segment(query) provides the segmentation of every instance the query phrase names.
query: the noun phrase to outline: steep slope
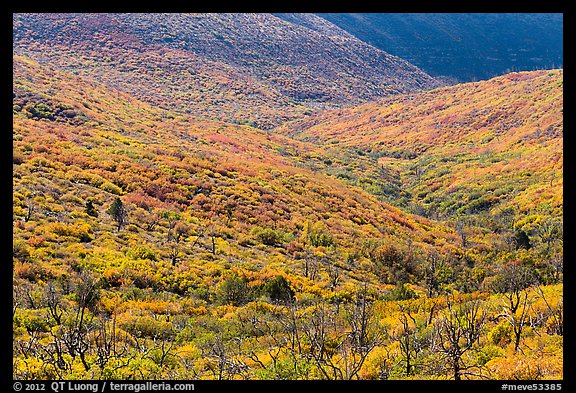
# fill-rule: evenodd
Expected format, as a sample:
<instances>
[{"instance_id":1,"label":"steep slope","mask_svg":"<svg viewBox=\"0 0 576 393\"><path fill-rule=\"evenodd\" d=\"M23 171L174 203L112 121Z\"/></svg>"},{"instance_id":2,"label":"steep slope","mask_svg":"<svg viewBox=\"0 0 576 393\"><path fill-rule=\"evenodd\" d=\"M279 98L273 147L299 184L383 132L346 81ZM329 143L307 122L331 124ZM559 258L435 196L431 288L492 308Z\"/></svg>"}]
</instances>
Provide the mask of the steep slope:
<instances>
[{"instance_id":1,"label":"steep slope","mask_svg":"<svg viewBox=\"0 0 576 393\"><path fill-rule=\"evenodd\" d=\"M368 14L324 13L319 15L362 40L380 49L409 61L431 75L461 82L482 80L513 71L524 71L555 68L561 67L563 62L563 15L542 13L470 13L466 14L452 13L441 14L437 13L372 13Z\"/></svg>"},{"instance_id":2,"label":"steep slope","mask_svg":"<svg viewBox=\"0 0 576 393\"><path fill-rule=\"evenodd\" d=\"M23 54L40 62L98 80L155 105L201 116L257 125L261 128L269 128L318 107L358 103L372 98L436 87L440 83L405 61L366 44L321 18L308 14L301 16L316 27L313 29L285 21L270 14L14 14L13 19L13 48L15 54Z\"/></svg>"},{"instance_id":3,"label":"steep slope","mask_svg":"<svg viewBox=\"0 0 576 393\"><path fill-rule=\"evenodd\" d=\"M563 176L563 75L561 70L511 73L485 82L463 84L399 98L361 105L352 109L328 112L288 124L284 131L301 139L323 145L329 151L341 157L345 151L350 163L356 163L355 169L349 165L347 172L334 171L335 176L339 174L381 196L383 200L431 216L480 213L497 210L506 206L513 206L522 215L540 206L546 206L555 215L561 215Z\"/></svg>"}]
</instances>

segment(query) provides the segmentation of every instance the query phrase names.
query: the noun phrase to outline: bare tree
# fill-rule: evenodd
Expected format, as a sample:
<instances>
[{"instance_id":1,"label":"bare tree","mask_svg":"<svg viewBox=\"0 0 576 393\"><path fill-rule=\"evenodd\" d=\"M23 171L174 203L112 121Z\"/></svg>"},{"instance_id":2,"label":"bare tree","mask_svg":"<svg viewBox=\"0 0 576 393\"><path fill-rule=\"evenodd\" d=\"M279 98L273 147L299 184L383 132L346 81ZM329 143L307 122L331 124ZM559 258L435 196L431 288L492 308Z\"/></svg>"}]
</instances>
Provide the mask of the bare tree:
<instances>
[{"instance_id":1,"label":"bare tree","mask_svg":"<svg viewBox=\"0 0 576 393\"><path fill-rule=\"evenodd\" d=\"M486 318L481 302L477 300L473 300L455 305L449 300L448 305L442 317L438 319L437 332L439 336L439 341L437 349L445 358L447 367L452 376L455 380L461 380L464 375L482 376L476 372L480 371L480 365L473 356L464 356L473 350L474 343L480 338Z\"/></svg>"},{"instance_id":2,"label":"bare tree","mask_svg":"<svg viewBox=\"0 0 576 393\"><path fill-rule=\"evenodd\" d=\"M406 376L409 376L413 374L416 367L421 365L418 360L425 346L425 341L419 336L418 332L419 324L413 315L411 309L416 304L412 302L405 306L401 305L402 314L400 315L399 319L401 327L391 338L392 341L397 341L399 345L399 359L398 363L402 365ZM419 308L419 305L416 305L416 312Z\"/></svg>"},{"instance_id":3,"label":"bare tree","mask_svg":"<svg viewBox=\"0 0 576 393\"><path fill-rule=\"evenodd\" d=\"M514 336L514 351L517 352L519 348L523 331L528 322L528 317L533 299L530 295L528 290L524 289L519 294L518 298L511 301L511 297L505 297L504 299L502 312L500 316L504 317L509 323L512 328Z\"/></svg>"},{"instance_id":4,"label":"bare tree","mask_svg":"<svg viewBox=\"0 0 576 393\"><path fill-rule=\"evenodd\" d=\"M422 268L423 283L427 290L427 294L428 298L431 298L440 292L442 284L449 283L452 275L452 270L447 261L435 251L432 252L427 254L425 260L422 264L421 270Z\"/></svg>"},{"instance_id":5,"label":"bare tree","mask_svg":"<svg viewBox=\"0 0 576 393\"><path fill-rule=\"evenodd\" d=\"M152 340L151 349L145 357L153 361L161 367L165 367L167 363L170 358L176 358L174 351L176 347L176 343L175 338L173 334L171 334L170 337L163 337L155 336Z\"/></svg>"},{"instance_id":6,"label":"bare tree","mask_svg":"<svg viewBox=\"0 0 576 393\"><path fill-rule=\"evenodd\" d=\"M356 378L366 359L369 354L375 347L383 342L385 332L383 327L379 323L374 314L373 302L369 297L367 283L365 282L361 291L357 293L354 301L345 305L344 309L345 311L346 330L348 332L340 346L341 357L343 360L344 375L346 380Z\"/></svg>"},{"instance_id":7,"label":"bare tree","mask_svg":"<svg viewBox=\"0 0 576 393\"><path fill-rule=\"evenodd\" d=\"M545 246L545 251L546 255L549 255L553 245L557 242L562 241L563 231L563 224L561 219L547 218L542 220L539 224L535 229L535 234Z\"/></svg>"},{"instance_id":8,"label":"bare tree","mask_svg":"<svg viewBox=\"0 0 576 393\"><path fill-rule=\"evenodd\" d=\"M180 246L177 242L173 241L172 240L169 244L168 255L170 259L172 266L176 265L180 258L181 252Z\"/></svg>"},{"instance_id":9,"label":"bare tree","mask_svg":"<svg viewBox=\"0 0 576 393\"><path fill-rule=\"evenodd\" d=\"M304 258L304 276L314 281L316 279L318 272L318 262L312 250L306 247Z\"/></svg>"},{"instance_id":10,"label":"bare tree","mask_svg":"<svg viewBox=\"0 0 576 393\"><path fill-rule=\"evenodd\" d=\"M224 342L223 336L220 332L215 338L211 339L200 345L201 352L203 357L209 361L206 363L206 367L215 379L220 380L225 380L232 379L237 375L245 374L248 369L248 366L235 357L234 351L232 351L229 344Z\"/></svg>"},{"instance_id":11,"label":"bare tree","mask_svg":"<svg viewBox=\"0 0 576 393\"><path fill-rule=\"evenodd\" d=\"M113 314L111 319L101 316L99 319L99 325L93 338L93 345L96 358L94 362L102 371L112 363L112 372L129 366L130 362L136 358L136 352L131 352L130 340L127 334L119 333L116 324L116 314Z\"/></svg>"},{"instance_id":12,"label":"bare tree","mask_svg":"<svg viewBox=\"0 0 576 393\"><path fill-rule=\"evenodd\" d=\"M76 284L76 307L66 322L58 325L56 329L49 330L53 340L47 344L43 350L46 354L45 361L55 364L59 369L64 370L71 368L71 364L68 364L63 355L66 353L70 356L73 362L77 356L87 372L91 367L87 357L90 349L89 334L92 327L93 314L87 312L94 308L97 302L99 295L99 283L97 279L88 273L81 273ZM52 304L49 308L49 314L61 318L62 314L60 313L58 295L49 288L47 296Z\"/></svg>"},{"instance_id":13,"label":"bare tree","mask_svg":"<svg viewBox=\"0 0 576 393\"><path fill-rule=\"evenodd\" d=\"M410 376L412 373L416 365L416 361L422 349L421 343L419 341L416 334L416 327L415 327L416 322L410 314L403 313L400 318L400 321L402 325L402 329L398 337L396 337L399 344L400 352L403 360L405 373L406 376ZM413 327L411 324L410 319L414 325Z\"/></svg>"},{"instance_id":14,"label":"bare tree","mask_svg":"<svg viewBox=\"0 0 576 393\"><path fill-rule=\"evenodd\" d=\"M561 253L556 253L550 260L550 265L552 269L552 278L554 283L562 282L561 281L561 277L563 273L563 254Z\"/></svg>"},{"instance_id":15,"label":"bare tree","mask_svg":"<svg viewBox=\"0 0 576 393\"><path fill-rule=\"evenodd\" d=\"M341 278L341 269L328 258L323 258L322 263L326 270L328 277L330 288L333 292L335 290Z\"/></svg>"},{"instance_id":16,"label":"bare tree","mask_svg":"<svg viewBox=\"0 0 576 393\"><path fill-rule=\"evenodd\" d=\"M337 307L318 299L312 311L295 316L291 328L293 349L305 361L312 361L324 379L337 380L358 378L358 373L361 369L367 357L375 347L383 341L384 330L379 324L374 315L372 300L369 298L366 283L363 288L355 297L354 301L345 305L340 314Z\"/></svg>"},{"instance_id":17,"label":"bare tree","mask_svg":"<svg viewBox=\"0 0 576 393\"><path fill-rule=\"evenodd\" d=\"M145 229L149 232L154 231L159 223L161 218L161 214L159 213L157 208L153 208L152 211L148 212L143 218L143 220L146 226Z\"/></svg>"},{"instance_id":18,"label":"bare tree","mask_svg":"<svg viewBox=\"0 0 576 393\"><path fill-rule=\"evenodd\" d=\"M518 263L513 263L504 267L492 285L494 290L502 294L502 313L495 318L505 318L509 323L513 329L514 337L515 352L518 351L523 330L527 323L529 313L533 299L529 295L528 288L537 282L530 268Z\"/></svg>"},{"instance_id":19,"label":"bare tree","mask_svg":"<svg viewBox=\"0 0 576 393\"><path fill-rule=\"evenodd\" d=\"M522 300L524 288L525 289L536 283L536 279L532 270L527 266L514 262L503 267L492 284L492 288L495 292L503 294L508 307L512 313L516 312Z\"/></svg>"},{"instance_id":20,"label":"bare tree","mask_svg":"<svg viewBox=\"0 0 576 393\"><path fill-rule=\"evenodd\" d=\"M27 222L31 220L32 216L36 209L35 207L35 203L32 197L27 197L25 200L25 205L27 209L26 215L24 217L24 222Z\"/></svg>"},{"instance_id":21,"label":"bare tree","mask_svg":"<svg viewBox=\"0 0 576 393\"><path fill-rule=\"evenodd\" d=\"M73 359L77 354L87 372L90 368L86 356L88 352L89 348L88 338L89 326L94 316L88 316L87 310L94 308L99 298L99 281L93 276L87 273L81 273L76 288L76 300L77 304L75 317L71 326L69 326L63 331L62 340L66 344L67 350Z\"/></svg>"},{"instance_id":22,"label":"bare tree","mask_svg":"<svg viewBox=\"0 0 576 393\"><path fill-rule=\"evenodd\" d=\"M551 318L553 322L549 324L548 330L549 334L554 334L563 335L563 301L562 297L555 308L550 304L542 289L539 285L536 289L537 296L539 296L545 303L547 308L547 312L543 319L545 321Z\"/></svg>"},{"instance_id":23,"label":"bare tree","mask_svg":"<svg viewBox=\"0 0 576 393\"><path fill-rule=\"evenodd\" d=\"M48 317L53 318L57 325L61 324L62 317L64 313L64 310L62 306L62 296L61 292L57 288L53 281L49 281L44 290L43 299L43 304L47 307L48 311Z\"/></svg>"},{"instance_id":24,"label":"bare tree","mask_svg":"<svg viewBox=\"0 0 576 393\"><path fill-rule=\"evenodd\" d=\"M181 239L186 239L190 231L190 226L182 221L178 221L174 227L174 231L173 238L176 243L180 243Z\"/></svg>"},{"instance_id":25,"label":"bare tree","mask_svg":"<svg viewBox=\"0 0 576 393\"><path fill-rule=\"evenodd\" d=\"M459 236L460 236L462 247L466 248L468 246L467 227L468 223L461 217L458 217L456 223L456 231Z\"/></svg>"},{"instance_id":26,"label":"bare tree","mask_svg":"<svg viewBox=\"0 0 576 393\"><path fill-rule=\"evenodd\" d=\"M170 210L162 212L161 217L165 219L167 222L168 231L167 234L167 242L171 242L172 240L173 232L176 225L181 218L181 214L179 212L175 212Z\"/></svg>"}]
</instances>

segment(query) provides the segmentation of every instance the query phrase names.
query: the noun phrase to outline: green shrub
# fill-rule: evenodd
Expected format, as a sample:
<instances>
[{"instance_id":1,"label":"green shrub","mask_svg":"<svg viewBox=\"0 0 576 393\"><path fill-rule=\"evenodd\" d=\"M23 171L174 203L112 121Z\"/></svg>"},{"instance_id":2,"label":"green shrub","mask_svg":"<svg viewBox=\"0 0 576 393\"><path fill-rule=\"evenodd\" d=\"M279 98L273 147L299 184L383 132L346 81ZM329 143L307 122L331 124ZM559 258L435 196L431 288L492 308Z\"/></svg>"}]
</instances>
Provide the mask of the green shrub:
<instances>
[{"instance_id":1,"label":"green shrub","mask_svg":"<svg viewBox=\"0 0 576 393\"><path fill-rule=\"evenodd\" d=\"M251 299L252 295L251 291L248 285L248 282L245 278L236 276L232 276L222 283L219 289L218 296L222 304L228 304L238 306L245 304Z\"/></svg>"},{"instance_id":2,"label":"green shrub","mask_svg":"<svg viewBox=\"0 0 576 393\"><path fill-rule=\"evenodd\" d=\"M511 326L506 322L502 322L497 325L488 332L488 337L489 341L498 346L503 347L510 343L512 334Z\"/></svg>"},{"instance_id":3,"label":"green shrub","mask_svg":"<svg viewBox=\"0 0 576 393\"><path fill-rule=\"evenodd\" d=\"M321 232L311 232L313 233L309 233L308 237L310 244L314 247L318 247L322 246L327 247L334 245L334 241L333 237L329 233Z\"/></svg>"},{"instance_id":4,"label":"green shrub","mask_svg":"<svg viewBox=\"0 0 576 393\"><path fill-rule=\"evenodd\" d=\"M416 293L411 289L406 286L406 283L400 283L396 285L397 286L385 295L383 297L384 300L390 300L395 301L412 299L417 297Z\"/></svg>"},{"instance_id":5,"label":"green shrub","mask_svg":"<svg viewBox=\"0 0 576 393\"><path fill-rule=\"evenodd\" d=\"M494 358L503 356L503 352L501 348L497 346L488 344L480 349L480 350L477 354L477 361L480 365L484 365Z\"/></svg>"},{"instance_id":6,"label":"green shrub","mask_svg":"<svg viewBox=\"0 0 576 393\"><path fill-rule=\"evenodd\" d=\"M261 293L268 297L273 301L280 302L289 302L294 299L295 293L288 282L284 276L278 275L273 279L263 285L261 289Z\"/></svg>"},{"instance_id":7,"label":"green shrub","mask_svg":"<svg viewBox=\"0 0 576 393\"><path fill-rule=\"evenodd\" d=\"M272 246L280 245L282 242L282 238L283 238L282 234L275 230L271 228L262 228L258 226L252 229L251 233L255 238L256 240L265 245Z\"/></svg>"}]
</instances>

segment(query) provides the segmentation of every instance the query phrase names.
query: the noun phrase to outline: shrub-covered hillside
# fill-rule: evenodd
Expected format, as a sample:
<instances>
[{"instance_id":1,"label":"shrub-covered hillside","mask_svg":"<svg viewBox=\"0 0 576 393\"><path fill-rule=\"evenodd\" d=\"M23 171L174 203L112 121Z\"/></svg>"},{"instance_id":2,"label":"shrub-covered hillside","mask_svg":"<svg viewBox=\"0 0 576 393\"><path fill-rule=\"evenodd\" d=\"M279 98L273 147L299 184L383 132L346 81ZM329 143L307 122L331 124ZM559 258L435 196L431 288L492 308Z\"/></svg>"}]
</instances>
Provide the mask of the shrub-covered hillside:
<instances>
[{"instance_id":1,"label":"shrub-covered hillside","mask_svg":"<svg viewBox=\"0 0 576 393\"><path fill-rule=\"evenodd\" d=\"M24 57L14 57L13 98L13 319L14 379L369 379L562 378L562 300L561 239L551 221L549 233L541 230L546 220L532 221L533 227L502 228L494 233L491 247L472 239L463 242L462 231L435 220L402 212L338 177L325 175L317 164L335 163L338 156L316 145L246 126L202 119L158 108L101 84L39 64Z\"/></svg>"},{"instance_id":2,"label":"shrub-covered hillside","mask_svg":"<svg viewBox=\"0 0 576 393\"><path fill-rule=\"evenodd\" d=\"M13 46L15 54L23 55L66 71L98 80L154 105L190 114L270 128L283 122L323 108L362 102L378 97L436 87L440 83L411 64L362 42L329 22L312 14L302 15L314 28L285 21L271 14L180 14L176 13L162 14L13 14Z\"/></svg>"},{"instance_id":3,"label":"shrub-covered hillside","mask_svg":"<svg viewBox=\"0 0 576 393\"><path fill-rule=\"evenodd\" d=\"M342 173L337 166L333 173L380 196L381 199L432 217L445 217L491 213L512 207L521 216L539 208L556 217L561 216L563 203L563 79L561 70L518 73L514 73L482 82L463 84L399 98L366 104L346 110L331 111L289 124L283 130L301 140L310 141L324 146L328 154L344 155L353 163Z\"/></svg>"}]
</instances>

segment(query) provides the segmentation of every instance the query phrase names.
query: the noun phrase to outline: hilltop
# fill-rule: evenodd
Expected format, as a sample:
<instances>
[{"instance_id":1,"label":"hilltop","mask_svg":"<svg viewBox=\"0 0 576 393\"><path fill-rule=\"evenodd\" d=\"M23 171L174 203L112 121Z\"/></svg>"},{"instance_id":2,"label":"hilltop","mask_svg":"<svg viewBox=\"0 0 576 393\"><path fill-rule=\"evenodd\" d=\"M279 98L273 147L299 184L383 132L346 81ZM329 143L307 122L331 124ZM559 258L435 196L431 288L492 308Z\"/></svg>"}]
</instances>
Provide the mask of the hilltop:
<instances>
[{"instance_id":1,"label":"hilltop","mask_svg":"<svg viewBox=\"0 0 576 393\"><path fill-rule=\"evenodd\" d=\"M160 107L205 117L256 125L262 128L269 128L317 109L363 102L373 98L437 87L441 84L408 62L366 44L327 21L311 14L302 15L314 28L286 21L270 14L14 14L13 19L13 51L62 70L100 81Z\"/></svg>"}]
</instances>

